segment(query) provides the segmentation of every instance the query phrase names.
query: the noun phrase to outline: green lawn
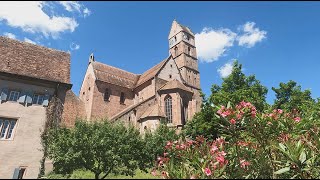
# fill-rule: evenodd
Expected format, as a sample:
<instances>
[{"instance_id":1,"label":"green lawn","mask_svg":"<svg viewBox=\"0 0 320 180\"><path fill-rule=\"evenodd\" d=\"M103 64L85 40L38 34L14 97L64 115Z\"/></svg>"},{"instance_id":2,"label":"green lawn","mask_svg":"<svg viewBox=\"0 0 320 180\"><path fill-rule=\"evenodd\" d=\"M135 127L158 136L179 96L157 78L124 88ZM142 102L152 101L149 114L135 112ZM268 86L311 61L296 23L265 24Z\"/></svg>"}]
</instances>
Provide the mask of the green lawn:
<instances>
[{"instance_id":1,"label":"green lawn","mask_svg":"<svg viewBox=\"0 0 320 180\"><path fill-rule=\"evenodd\" d=\"M46 177L46 178L51 179L94 179L94 175L92 172L83 170L76 170L78 171L74 171L73 174L66 176L65 176L58 174L49 173ZM146 173L142 171L138 170L136 170L136 172L134 176L132 178L131 176L119 175L116 176L112 174L108 175L109 176L105 178L107 179L158 179L158 177L155 177L150 174L152 173Z\"/></svg>"}]
</instances>

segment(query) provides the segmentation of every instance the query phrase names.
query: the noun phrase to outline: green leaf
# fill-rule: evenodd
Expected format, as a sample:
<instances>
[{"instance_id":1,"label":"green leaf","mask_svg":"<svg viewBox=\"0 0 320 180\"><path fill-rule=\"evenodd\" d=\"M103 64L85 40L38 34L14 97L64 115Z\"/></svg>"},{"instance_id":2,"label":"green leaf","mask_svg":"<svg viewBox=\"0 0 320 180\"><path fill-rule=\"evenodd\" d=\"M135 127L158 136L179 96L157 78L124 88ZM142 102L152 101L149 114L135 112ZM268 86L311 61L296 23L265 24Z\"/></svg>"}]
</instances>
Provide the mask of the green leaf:
<instances>
[{"instance_id":1,"label":"green leaf","mask_svg":"<svg viewBox=\"0 0 320 180\"><path fill-rule=\"evenodd\" d=\"M231 108L231 102L229 101L227 105L227 108Z\"/></svg>"},{"instance_id":2,"label":"green leaf","mask_svg":"<svg viewBox=\"0 0 320 180\"><path fill-rule=\"evenodd\" d=\"M280 174L290 171L290 167L287 167L283 168L273 173L276 174Z\"/></svg>"},{"instance_id":3,"label":"green leaf","mask_svg":"<svg viewBox=\"0 0 320 180\"><path fill-rule=\"evenodd\" d=\"M306 155L304 150L303 150L300 155L299 159L301 163L304 163L306 159Z\"/></svg>"},{"instance_id":4,"label":"green leaf","mask_svg":"<svg viewBox=\"0 0 320 180\"><path fill-rule=\"evenodd\" d=\"M286 151L286 147L281 143L279 143L280 148L284 151Z\"/></svg>"}]
</instances>

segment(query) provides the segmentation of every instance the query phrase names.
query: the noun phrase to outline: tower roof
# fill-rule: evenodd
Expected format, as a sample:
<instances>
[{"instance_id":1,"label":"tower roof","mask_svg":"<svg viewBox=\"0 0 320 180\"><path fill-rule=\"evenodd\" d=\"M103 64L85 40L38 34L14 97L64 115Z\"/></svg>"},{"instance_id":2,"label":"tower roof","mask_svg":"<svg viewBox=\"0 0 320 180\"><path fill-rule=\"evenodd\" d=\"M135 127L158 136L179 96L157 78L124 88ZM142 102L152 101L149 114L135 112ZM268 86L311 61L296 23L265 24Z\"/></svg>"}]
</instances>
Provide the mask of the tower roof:
<instances>
[{"instance_id":1,"label":"tower roof","mask_svg":"<svg viewBox=\"0 0 320 180\"><path fill-rule=\"evenodd\" d=\"M194 36L194 34L191 30L191 29L186 26L183 25L179 23L174 19L174 22L173 20L171 28L168 39L172 38L173 36L182 31L186 32L191 35Z\"/></svg>"}]
</instances>

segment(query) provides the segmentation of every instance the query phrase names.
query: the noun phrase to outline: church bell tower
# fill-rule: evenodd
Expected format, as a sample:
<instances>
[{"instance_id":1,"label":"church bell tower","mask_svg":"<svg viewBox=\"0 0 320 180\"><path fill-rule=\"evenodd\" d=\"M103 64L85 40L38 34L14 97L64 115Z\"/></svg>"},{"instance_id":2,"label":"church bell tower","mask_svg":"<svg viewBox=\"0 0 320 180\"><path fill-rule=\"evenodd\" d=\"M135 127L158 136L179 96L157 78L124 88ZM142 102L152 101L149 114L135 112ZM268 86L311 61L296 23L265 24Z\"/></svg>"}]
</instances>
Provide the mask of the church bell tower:
<instances>
[{"instance_id":1,"label":"church bell tower","mask_svg":"<svg viewBox=\"0 0 320 180\"><path fill-rule=\"evenodd\" d=\"M198 62L196 49L195 44L195 37L191 30L187 27L180 25L175 19L172 24L168 39L169 40L169 44L170 52L173 57L179 69L185 84L186 85L193 88L200 89L200 78L198 68Z\"/></svg>"},{"instance_id":2,"label":"church bell tower","mask_svg":"<svg viewBox=\"0 0 320 180\"><path fill-rule=\"evenodd\" d=\"M189 28L179 24L175 19L172 24L168 39L169 41L169 52L172 56L176 63L178 67L183 80L184 85L192 91L193 93L192 101L188 104L188 110L191 114L191 118L195 113L200 111L202 102L202 99L200 95L200 76L198 68L198 62L196 49L195 44L195 36Z\"/></svg>"}]
</instances>

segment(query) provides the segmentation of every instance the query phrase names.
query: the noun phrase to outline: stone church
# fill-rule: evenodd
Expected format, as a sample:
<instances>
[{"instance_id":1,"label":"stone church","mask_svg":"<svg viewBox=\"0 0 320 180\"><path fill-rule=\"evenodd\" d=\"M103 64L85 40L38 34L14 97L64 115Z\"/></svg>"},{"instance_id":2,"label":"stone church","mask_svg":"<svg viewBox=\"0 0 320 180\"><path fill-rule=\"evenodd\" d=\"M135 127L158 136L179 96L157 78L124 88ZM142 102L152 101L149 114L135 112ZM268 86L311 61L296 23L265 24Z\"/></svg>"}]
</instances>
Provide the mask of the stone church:
<instances>
[{"instance_id":1,"label":"stone church","mask_svg":"<svg viewBox=\"0 0 320 180\"><path fill-rule=\"evenodd\" d=\"M168 37L169 45L169 55L165 59L142 74L135 74L97 61L92 53L89 59L89 63L79 94L79 98L84 102L87 119L90 121L103 118L113 121L122 121L127 123L131 123L143 133L147 130L154 131L163 120L170 126L179 129L185 125L187 121L191 119L194 114L199 111L202 101L200 94L200 78L195 42L195 36L191 30L174 20Z\"/></svg>"}]
</instances>

